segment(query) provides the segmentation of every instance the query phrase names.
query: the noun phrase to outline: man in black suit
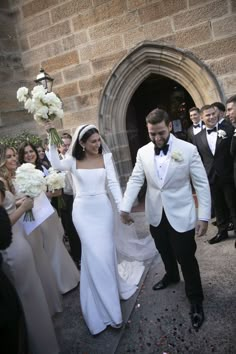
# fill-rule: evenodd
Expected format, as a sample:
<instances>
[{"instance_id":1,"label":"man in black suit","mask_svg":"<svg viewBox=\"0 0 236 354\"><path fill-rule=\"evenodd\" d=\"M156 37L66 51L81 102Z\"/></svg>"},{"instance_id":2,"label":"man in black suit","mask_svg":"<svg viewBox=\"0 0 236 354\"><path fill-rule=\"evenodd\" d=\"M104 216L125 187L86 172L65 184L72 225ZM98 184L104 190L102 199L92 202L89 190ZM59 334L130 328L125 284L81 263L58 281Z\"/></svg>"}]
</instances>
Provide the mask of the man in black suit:
<instances>
[{"instance_id":1,"label":"man in black suit","mask_svg":"<svg viewBox=\"0 0 236 354\"><path fill-rule=\"evenodd\" d=\"M202 106L200 113L202 118L207 128L195 136L195 142L207 173L208 178L211 190L211 193L214 206L218 230L217 234L208 242L211 244L217 243L229 237L227 232L230 215L234 226L234 230L236 230L236 193L233 178L233 160L230 154L230 149L231 141L234 131L233 127L229 126L225 126L224 128L218 126L218 118L214 106L210 105Z\"/></svg>"},{"instance_id":2,"label":"man in black suit","mask_svg":"<svg viewBox=\"0 0 236 354\"><path fill-rule=\"evenodd\" d=\"M231 122L227 119L226 118L225 113L226 109L224 104L221 102L215 102L210 105L214 106L218 120L218 129L223 129L228 126L232 126ZM230 220L227 231L231 231L234 230L234 226L231 220ZM211 223L216 226L216 222L215 221ZM212 206L214 210L213 202L212 205Z\"/></svg>"},{"instance_id":3,"label":"man in black suit","mask_svg":"<svg viewBox=\"0 0 236 354\"><path fill-rule=\"evenodd\" d=\"M236 95L232 96L226 101L226 113L227 117L231 123L233 127L236 128ZM235 128L234 133L231 143L231 149L230 151L234 161L233 167L234 165L234 178L235 188L236 186L236 129ZM236 247L236 240L235 242L235 249Z\"/></svg>"},{"instance_id":4,"label":"man in black suit","mask_svg":"<svg viewBox=\"0 0 236 354\"><path fill-rule=\"evenodd\" d=\"M193 124L188 128L187 133L187 141L193 144L194 144L194 136L196 135L205 128L204 122L201 119L200 112L199 108L195 107L193 107L189 109L189 117Z\"/></svg>"},{"instance_id":5,"label":"man in black suit","mask_svg":"<svg viewBox=\"0 0 236 354\"><path fill-rule=\"evenodd\" d=\"M211 104L215 108L216 114L218 118L218 128L223 129L226 127L224 126L231 126L231 122L227 119L226 120L225 113L226 109L224 104L221 102L215 102Z\"/></svg>"},{"instance_id":6,"label":"man in black suit","mask_svg":"<svg viewBox=\"0 0 236 354\"><path fill-rule=\"evenodd\" d=\"M227 109L227 116L234 128L235 128L236 128L236 95L234 95L229 98L226 103ZM236 187L236 129L235 129L234 134L232 138L231 145L231 155L233 156L234 162L234 182Z\"/></svg>"},{"instance_id":7,"label":"man in black suit","mask_svg":"<svg viewBox=\"0 0 236 354\"><path fill-rule=\"evenodd\" d=\"M65 179L65 187L63 190L63 198L65 205L61 210L61 218L64 230L69 241L70 247L70 252L73 259L78 268L80 269L81 255L81 244L79 236L74 226L72 219L72 210L74 197L73 196L73 185L72 178L70 172L67 172ZM59 154L60 159L66 159L66 153L70 146L72 139L71 134L65 133L61 135L62 143L58 148Z\"/></svg>"}]
</instances>

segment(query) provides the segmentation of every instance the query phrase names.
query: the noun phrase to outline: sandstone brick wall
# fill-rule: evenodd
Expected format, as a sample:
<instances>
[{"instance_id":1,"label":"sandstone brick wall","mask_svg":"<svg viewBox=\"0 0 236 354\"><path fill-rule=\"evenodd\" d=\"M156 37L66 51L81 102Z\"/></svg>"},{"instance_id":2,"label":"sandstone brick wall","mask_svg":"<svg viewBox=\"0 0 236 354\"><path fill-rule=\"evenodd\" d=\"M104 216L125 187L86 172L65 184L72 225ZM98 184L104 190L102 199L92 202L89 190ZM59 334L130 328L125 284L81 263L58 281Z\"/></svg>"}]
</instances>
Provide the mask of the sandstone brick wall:
<instances>
[{"instance_id":1,"label":"sandstone brick wall","mask_svg":"<svg viewBox=\"0 0 236 354\"><path fill-rule=\"evenodd\" d=\"M0 15L5 22L1 22L0 40L1 48L1 87L0 114L1 124L0 133L8 132L17 129L17 120L23 121L31 130L35 125L22 110L22 106L15 101L15 90L24 83L33 86L33 80L36 76L41 66L55 79L54 89L63 99L65 112L64 127L71 129L84 122L96 122L99 102L103 88L114 66L135 46L141 41L148 40L189 50L212 70L220 84L225 97L236 94L236 0L74 0L1 0Z\"/></svg>"}]
</instances>

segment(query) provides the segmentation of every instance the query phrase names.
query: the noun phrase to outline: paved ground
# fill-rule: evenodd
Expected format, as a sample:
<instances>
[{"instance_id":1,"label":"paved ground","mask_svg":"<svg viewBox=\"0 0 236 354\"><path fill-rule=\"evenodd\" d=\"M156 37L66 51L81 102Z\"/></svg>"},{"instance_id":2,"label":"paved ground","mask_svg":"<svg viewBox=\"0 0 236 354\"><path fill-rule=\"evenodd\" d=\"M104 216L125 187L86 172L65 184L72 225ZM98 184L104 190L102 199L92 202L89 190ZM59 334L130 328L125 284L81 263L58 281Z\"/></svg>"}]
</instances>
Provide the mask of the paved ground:
<instances>
[{"instance_id":1,"label":"paved ground","mask_svg":"<svg viewBox=\"0 0 236 354\"><path fill-rule=\"evenodd\" d=\"M163 290L154 292L151 286L163 276L163 267L160 257L156 256L152 261L146 264L146 271L142 279L139 290L132 298L122 304L122 308L125 324L123 328L119 330L108 329L99 335L94 337L90 335L83 321L79 303L79 288L64 297L64 311L55 319L55 323L62 354L108 354L141 353L148 354L154 353L161 354L165 353L172 354L178 353L183 354L207 354L211 353L228 354L236 354L236 250L234 246L235 237L231 236L228 240L215 245L209 245L206 240L215 234L216 228L210 225L207 237L197 239L198 248L197 257L199 261L205 297L204 306L206 319L201 329L197 333L192 329L189 316L189 305L184 293L184 285L183 280L178 284ZM148 231L144 221L144 213L135 213L137 231L142 234Z\"/></svg>"}]
</instances>

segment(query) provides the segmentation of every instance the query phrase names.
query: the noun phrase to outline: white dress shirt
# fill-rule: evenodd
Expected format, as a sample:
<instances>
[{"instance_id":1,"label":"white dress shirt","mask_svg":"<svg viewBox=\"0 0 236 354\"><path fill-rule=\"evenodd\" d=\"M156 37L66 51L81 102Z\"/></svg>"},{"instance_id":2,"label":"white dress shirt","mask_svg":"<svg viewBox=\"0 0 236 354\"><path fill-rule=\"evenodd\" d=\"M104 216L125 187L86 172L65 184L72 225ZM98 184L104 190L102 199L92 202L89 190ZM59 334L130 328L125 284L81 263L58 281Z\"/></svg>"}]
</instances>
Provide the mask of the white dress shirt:
<instances>
[{"instance_id":1,"label":"white dress shirt","mask_svg":"<svg viewBox=\"0 0 236 354\"><path fill-rule=\"evenodd\" d=\"M172 141L172 137L170 134L170 137L167 143L170 146L166 155L165 155L162 150L159 155L155 155L155 162L157 174L158 180L159 178L159 183L160 187L162 187L164 183L167 172L171 158L171 151Z\"/></svg>"},{"instance_id":2,"label":"white dress shirt","mask_svg":"<svg viewBox=\"0 0 236 354\"><path fill-rule=\"evenodd\" d=\"M210 132L212 133L208 134L207 130L211 130L211 128L206 128L206 135L209 147L213 155L215 155L216 146L217 136L217 131L216 132ZM218 131L218 125L216 125L216 127Z\"/></svg>"},{"instance_id":3,"label":"white dress shirt","mask_svg":"<svg viewBox=\"0 0 236 354\"><path fill-rule=\"evenodd\" d=\"M194 127L194 124L193 127L193 133L194 135L198 134L201 130L205 128L205 125L202 124L202 121L199 121L199 127Z\"/></svg>"}]
</instances>

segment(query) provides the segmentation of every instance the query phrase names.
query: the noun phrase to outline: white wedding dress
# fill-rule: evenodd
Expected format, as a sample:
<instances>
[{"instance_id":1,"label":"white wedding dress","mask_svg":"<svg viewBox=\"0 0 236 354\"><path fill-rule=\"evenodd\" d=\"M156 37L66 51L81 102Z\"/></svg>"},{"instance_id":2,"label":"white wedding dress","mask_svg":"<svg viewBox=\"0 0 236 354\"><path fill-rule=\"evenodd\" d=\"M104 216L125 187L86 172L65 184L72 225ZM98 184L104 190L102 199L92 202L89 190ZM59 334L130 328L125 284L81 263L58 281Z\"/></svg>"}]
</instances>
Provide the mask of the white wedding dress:
<instances>
[{"instance_id":1,"label":"white wedding dress","mask_svg":"<svg viewBox=\"0 0 236 354\"><path fill-rule=\"evenodd\" d=\"M106 184L112 194L117 205L121 202L122 196L113 166L111 154L105 154L104 157L105 168L91 169L76 169L76 159L70 157L64 160L59 160L56 150L52 145L50 151L50 160L53 167L62 170L70 170L73 178L73 187L75 188L76 194L74 201L72 214L74 224L81 240L82 250L80 288L80 297L82 312L86 323L90 331L93 335L97 334L104 330L108 325L116 326L122 323L122 317L120 305L120 298L127 299L137 290L137 286L144 269L142 262L134 262L135 266L131 271L137 273L133 277L133 283L127 282L119 276L118 271L114 233L114 213L107 193Z\"/></svg>"}]
</instances>

